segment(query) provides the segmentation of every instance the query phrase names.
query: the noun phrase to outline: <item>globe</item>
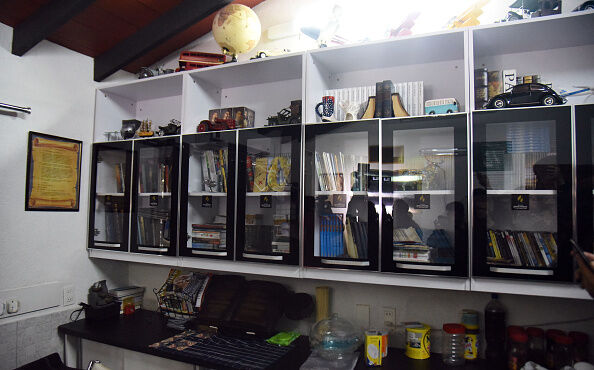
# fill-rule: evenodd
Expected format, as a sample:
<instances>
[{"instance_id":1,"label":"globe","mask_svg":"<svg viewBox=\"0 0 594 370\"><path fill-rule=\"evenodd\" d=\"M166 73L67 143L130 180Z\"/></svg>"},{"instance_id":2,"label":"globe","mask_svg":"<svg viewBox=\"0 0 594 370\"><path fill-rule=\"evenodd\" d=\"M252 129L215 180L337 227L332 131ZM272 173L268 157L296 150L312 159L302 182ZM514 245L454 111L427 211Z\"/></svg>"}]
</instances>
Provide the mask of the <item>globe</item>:
<instances>
[{"instance_id":1,"label":"globe","mask_svg":"<svg viewBox=\"0 0 594 370\"><path fill-rule=\"evenodd\" d=\"M213 21L212 30L215 40L221 47L224 53L233 56L234 62L238 54L245 53L253 49L259 43L261 32L261 25L257 15L251 8L240 4L230 4L219 11L215 16Z\"/></svg>"}]
</instances>

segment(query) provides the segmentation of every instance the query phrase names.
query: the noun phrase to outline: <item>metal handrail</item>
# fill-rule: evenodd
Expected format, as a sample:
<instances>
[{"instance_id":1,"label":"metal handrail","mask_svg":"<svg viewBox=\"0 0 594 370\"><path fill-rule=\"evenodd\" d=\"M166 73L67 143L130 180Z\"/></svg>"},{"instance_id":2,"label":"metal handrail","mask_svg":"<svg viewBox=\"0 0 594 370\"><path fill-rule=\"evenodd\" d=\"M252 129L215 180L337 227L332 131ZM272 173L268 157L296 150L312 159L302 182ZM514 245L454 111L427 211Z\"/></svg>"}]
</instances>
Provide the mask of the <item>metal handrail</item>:
<instances>
[{"instance_id":1,"label":"metal handrail","mask_svg":"<svg viewBox=\"0 0 594 370\"><path fill-rule=\"evenodd\" d=\"M4 103L0 103L0 109L6 109L13 110L26 113L31 114L31 107L22 107Z\"/></svg>"}]
</instances>

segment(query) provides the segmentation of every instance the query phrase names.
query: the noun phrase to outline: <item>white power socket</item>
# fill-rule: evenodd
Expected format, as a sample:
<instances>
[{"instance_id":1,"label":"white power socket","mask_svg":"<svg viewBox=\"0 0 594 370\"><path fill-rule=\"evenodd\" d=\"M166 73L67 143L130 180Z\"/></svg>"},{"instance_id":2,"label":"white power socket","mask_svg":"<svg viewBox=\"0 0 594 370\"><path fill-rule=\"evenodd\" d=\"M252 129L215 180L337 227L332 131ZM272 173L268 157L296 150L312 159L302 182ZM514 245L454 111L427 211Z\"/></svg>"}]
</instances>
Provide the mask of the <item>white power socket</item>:
<instances>
[{"instance_id":1,"label":"white power socket","mask_svg":"<svg viewBox=\"0 0 594 370\"><path fill-rule=\"evenodd\" d=\"M10 299L6 301L6 310L8 314L13 314L18 312L20 308L20 302L16 299Z\"/></svg>"},{"instance_id":2,"label":"white power socket","mask_svg":"<svg viewBox=\"0 0 594 370\"><path fill-rule=\"evenodd\" d=\"M64 306L70 305L74 304L75 299L74 298L74 288L72 285L68 285L63 287L63 302Z\"/></svg>"},{"instance_id":3,"label":"white power socket","mask_svg":"<svg viewBox=\"0 0 594 370\"><path fill-rule=\"evenodd\" d=\"M396 325L396 311L394 307L384 307L382 308L383 312L383 325L387 327L395 327Z\"/></svg>"}]
</instances>

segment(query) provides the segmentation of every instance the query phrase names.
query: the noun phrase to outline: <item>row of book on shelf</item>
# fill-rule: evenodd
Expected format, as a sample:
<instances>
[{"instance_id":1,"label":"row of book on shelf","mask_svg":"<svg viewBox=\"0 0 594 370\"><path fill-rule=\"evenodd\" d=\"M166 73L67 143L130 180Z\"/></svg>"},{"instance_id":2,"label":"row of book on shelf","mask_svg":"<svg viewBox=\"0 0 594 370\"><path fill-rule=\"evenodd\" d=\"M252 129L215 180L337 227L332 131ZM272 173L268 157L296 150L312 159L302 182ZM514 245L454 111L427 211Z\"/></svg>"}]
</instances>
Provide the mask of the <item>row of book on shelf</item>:
<instances>
[{"instance_id":1,"label":"row of book on shelf","mask_svg":"<svg viewBox=\"0 0 594 370\"><path fill-rule=\"evenodd\" d=\"M524 266L542 268L556 266L557 258L557 246L555 234L550 232L511 231L507 230L487 230L487 237L488 242L487 253L487 262L491 264L500 264L514 266Z\"/></svg>"},{"instance_id":2,"label":"row of book on shelf","mask_svg":"<svg viewBox=\"0 0 594 370\"><path fill-rule=\"evenodd\" d=\"M424 244L416 229L413 227L406 228L393 228L393 261L412 262L425 262L423 263L431 262L431 249L428 245Z\"/></svg>"},{"instance_id":3,"label":"row of book on shelf","mask_svg":"<svg viewBox=\"0 0 594 370\"><path fill-rule=\"evenodd\" d=\"M106 242L113 243L121 243L123 240L123 230L124 216L127 212L129 204L124 196L118 197L106 196L103 202L105 218L105 235L98 234L96 239L105 239Z\"/></svg>"},{"instance_id":4,"label":"row of book on shelf","mask_svg":"<svg viewBox=\"0 0 594 370\"><path fill-rule=\"evenodd\" d=\"M200 153L199 157L202 180L202 191L209 192L227 192L228 162L228 149L224 148L218 148L220 149L205 150Z\"/></svg>"},{"instance_id":5,"label":"row of book on shelf","mask_svg":"<svg viewBox=\"0 0 594 370\"><path fill-rule=\"evenodd\" d=\"M171 192L171 164L163 162L158 159L151 158L140 162L139 168L139 192L144 193L156 193Z\"/></svg>"},{"instance_id":6,"label":"row of book on shelf","mask_svg":"<svg viewBox=\"0 0 594 370\"><path fill-rule=\"evenodd\" d=\"M192 224L192 229L191 246L193 249L208 250L226 250L226 223L210 223L208 224Z\"/></svg>"},{"instance_id":7,"label":"row of book on shelf","mask_svg":"<svg viewBox=\"0 0 594 370\"><path fill-rule=\"evenodd\" d=\"M194 315L200 310L203 302L206 290L212 278L212 274L208 273L190 272L184 272L178 269L172 268L169 273L165 282L156 293L160 309L164 314L173 313L188 315Z\"/></svg>"},{"instance_id":8,"label":"row of book on shelf","mask_svg":"<svg viewBox=\"0 0 594 370\"><path fill-rule=\"evenodd\" d=\"M147 246L168 247L170 244L170 225L169 210L156 208L139 208L137 214L137 233L138 237L137 244Z\"/></svg>"},{"instance_id":9,"label":"row of book on shelf","mask_svg":"<svg viewBox=\"0 0 594 370\"><path fill-rule=\"evenodd\" d=\"M260 253L290 253L290 215L283 213L277 213L272 216L272 225L264 224L264 215L260 214L246 214L245 225L245 249L247 252Z\"/></svg>"},{"instance_id":10,"label":"row of book on shelf","mask_svg":"<svg viewBox=\"0 0 594 370\"><path fill-rule=\"evenodd\" d=\"M320 257L330 257L360 259L368 259L367 246L368 239L367 230L367 222L358 221L355 216L338 214L325 214L320 216L319 240L320 250Z\"/></svg>"},{"instance_id":11,"label":"row of book on shelf","mask_svg":"<svg viewBox=\"0 0 594 370\"><path fill-rule=\"evenodd\" d=\"M246 159L247 189L248 192L279 192L290 191L291 177L291 159L290 154L285 153L271 155L253 154L248 154Z\"/></svg>"}]
</instances>

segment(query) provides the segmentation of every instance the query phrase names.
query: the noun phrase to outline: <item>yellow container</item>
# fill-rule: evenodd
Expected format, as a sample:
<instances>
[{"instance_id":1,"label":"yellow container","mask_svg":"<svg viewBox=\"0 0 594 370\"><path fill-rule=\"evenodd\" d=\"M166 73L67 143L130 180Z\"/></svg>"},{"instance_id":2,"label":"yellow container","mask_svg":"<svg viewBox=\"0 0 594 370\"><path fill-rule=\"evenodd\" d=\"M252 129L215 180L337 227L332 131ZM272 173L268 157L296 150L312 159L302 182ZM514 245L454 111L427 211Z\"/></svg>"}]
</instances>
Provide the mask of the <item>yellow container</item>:
<instances>
[{"instance_id":1,"label":"yellow container","mask_svg":"<svg viewBox=\"0 0 594 370\"><path fill-rule=\"evenodd\" d=\"M382 366L382 333L375 330L365 331L365 346L366 362L367 366Z\"/></svg>"},{"instance_id":2,"label":"yellow container","mask_svg":"<svg viewBox=\"0 0 594 370\"><path fill-rule=\"evenodd\" d=\"M430 326L423 324L413 325L406 327L406 346L405 353L407 357L414 359L426 359L430 357Z\"/></svg>"}]
</instances>

